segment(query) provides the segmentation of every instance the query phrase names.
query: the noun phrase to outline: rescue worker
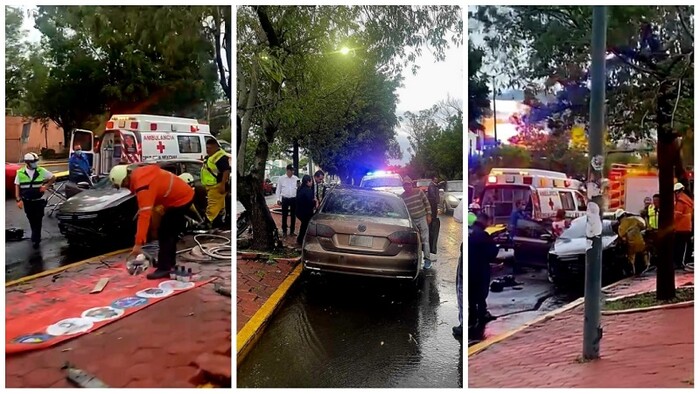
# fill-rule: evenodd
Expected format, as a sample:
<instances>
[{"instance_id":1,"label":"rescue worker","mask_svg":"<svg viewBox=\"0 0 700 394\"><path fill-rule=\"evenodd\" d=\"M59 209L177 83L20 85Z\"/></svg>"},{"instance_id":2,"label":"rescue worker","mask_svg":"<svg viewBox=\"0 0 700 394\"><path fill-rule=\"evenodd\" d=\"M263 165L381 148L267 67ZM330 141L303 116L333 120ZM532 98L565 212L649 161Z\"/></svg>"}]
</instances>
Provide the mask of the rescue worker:
<instances>
[{"instance_id":1,"label":"rescue worker","mask_svg":"<svg viewBox=\"0 0 700 394\"><path fill-rule=\"evenodd\" d=\"M648 217L649 209L652 203L652 198L650 197L645 197L644 200L644 206L640 213L640 216L644 219L648 221Z\"/></svg>"},{"instance_id":2,"label":"rescue worker","mask_svg":"<svg viewBox=\"0 0 700 394\"><path fill-rule=\"evenodd\" d=\"M694 204L693 200L684 192L684 186L680 183L676 183L674 186L675 197L674 212L675 236L675 241L674 258L676 268L685 268L685 262L689 260L692 251L689 247L693 229L692 225Z\"/></svg>"},{"instance_id":3,"label":"rescue worker","mask_svg":"<svg viewBox=\"0 0 700 394\"><path fill-rule=\"evenodd\" d=\"M646 227L645 221L640 217L631 215L622 209L618 209L615 213L615 217L618 222L617 227L617 232L619 236L625 243L627 247L627 256L630 266L632 274L636 275L636 256L642 253L645 265L645 272L649 267L650 263L645 240L642 233Z\"/></svg>"},{"instance_id":4,"label":"rescue worker","mask_svg":"<svg viewBox=\"0 0 700 394\"><path fill-rule=\"evenodd\" d=\"M491 220L488 215L482 212L478 214L476 222L472 226L472 231L468 238L468 279L469 283L468 290L468 322L470 339L482 339L484 332L485 326L492 318L488 312L486 301L488 296L491 273L491 264L498 255L498 248L492 237L485 231Z\"/></svg>"},{"instance_id":5,"label":"rescue worker","mask_svg":"<svg viewBox=\"0 0 700 394\"><path fill-rule=\"evenodd\" d=\"M86 155L83 153L80 145L77 143L74 147L74 151L69 160L69 181L74 183L85 182L90 182L90 178L92 171L90 164Z\"/></svg>"},{"instance_id":6,"label":"rescue worker","mask_svg":"<svg viewBox=\"0 0 700 394\"><path fill-rule=\"evenodd\" d=\"M159 247L157 263L155 271L147 275L147 279L161 279L169 276L171 269L176 265L176 246L181 232L186 224L186 215L194 199L194 190L187 182L172 173L162 169L157 165L152 164L134 168L126 165L117 165L110 171L109 178L112 184L118 187L128 188L136 196L138 204L138 217L135 244L128 258L140 254L143 246L147 241L148 232L154 209L161 215L158 233L158 241Z\"/></svg>"},{"instance_id":7,"label":"rescue worker","mask_svg":"<svg viewBox=\"0 0 700 394\"><path fill-rule=\"evenodd\" d=\"M47 202L43 197L44 193L55 183L56 177L49 171L42 167L38 166L39 157L36 153L30 152L24 155L25 166L17 171L14 182L15 186L15 196L18 208L24 210L29 221L32 234L31 239L34 249L38 249L41 241L42 224L43 220L44 212Z\"/></svg>"},{"instance_id":8,"label":"rescue worker","mask_svg":"<svg viewBox=\"0 0 700 394\"><path fill-rule=\"evenodd\" d=\"M424 268L428 270L431 266L429 235L429 226L432 220L431 213L431 208L428 200L425 194L419 189L413 187L413 182L411 178L407 176L403 180L404 193L400 194L408 209L410 215L417 227L419 231L424 253Z\"/></svg>"},{"instance_id":9,"label":"rescue worker","mask_svg":"<svg viewBox=\"0 0 700 394\"><path fill-rule=\"evenodd\" d=\"M646 216L648 228L652 230L658 230L658 226L659 220L658 221L660 198L660 194L654 194L652 200L652 204L647 207L647 212Z\"/></svg>"},{"instance_id":10,"label":"rescue worker","mask_svg":"<svg viewBox=\"0 0 700 394\"><path fill-rule=\"evenodd\" d=\"M205 216L205 227L210 228L214 222L226 205L227 185L231 173L231 169L228 156L215 139L209 138L206 143L206 149L207 155L204 160L200 175L202 185L207 189L207 204Z\"/></svg>"}]
</instances>

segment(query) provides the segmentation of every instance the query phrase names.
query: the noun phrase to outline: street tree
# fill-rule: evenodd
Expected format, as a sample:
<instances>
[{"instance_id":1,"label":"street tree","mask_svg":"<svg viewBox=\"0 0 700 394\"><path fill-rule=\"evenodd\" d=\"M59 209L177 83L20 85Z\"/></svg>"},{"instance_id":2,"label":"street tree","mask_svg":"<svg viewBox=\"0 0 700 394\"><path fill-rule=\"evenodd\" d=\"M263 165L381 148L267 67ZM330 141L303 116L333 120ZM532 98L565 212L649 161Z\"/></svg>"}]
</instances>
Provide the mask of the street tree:
<instances>
[{"instance_id":1,"label":"street tree","mask_svg":"<svg viewBox=\"0 0 700 394\"><path fill-rule=\"evenodd\" d=\"M608 14L608 70L606 90L607 128L613 140L623 139L635 141L656 133L659 170L660 209L658 246L660 256L673 256L673 190L674 176L687 186L688 182L681 156L682 139L693 126L693 6L623 6L610 8ZM590 62L590 53L592 14L590 7L580 6L559 7L543 6L513 7L483 6L470 16L478 20L487 36L487 43L500 67L510 76L512 85L531 83L545 87L559 86L586 99L590 94L586 86ZM672 258L665 258L657 271L657 298L662 299L674 298L675 292Z\"/></svg>"},{"instance_id":2,"label":"street tree","mask_svg":"<svg viewBox=\"0 0 700 394\"><path fill-rule=\"evenodd\" d=\"M462 21L459 7L449 6L241 6L237 13L237 88L237 123L239 127L238 168L251 170L238 173L239 200L252 217L253 248L267 250L272 249L275 225L263 196L262 182L271 147L279 140L286 140L308 150L315 158L339 172L351 173L367 160L385 160L391 152L395 157L398 147L392 131L397 119L393 116L381 117L396 105L394 100L386 99L387 92L394 92L404 69L408 67L415 71L414 61L427 45L437 60L443 60L447 46L461 44ZM245 164L248 138L256 140L255 152L250 165ZM333 69L330 64L344 61L348 64L338 64L339 69L346 70L344 75ZM381 84L371 89L367 82L373 78ZM377 95L383 99L375 103Z\"/></svg>"},{"instance_id":3,"label":"street tree","mask_svg":"<svg viewBox=\"0 0 700 394\"><path fill-rule=\"evenodd\" d=\"M148 112L160 114L206 118L208 105L213 105L222 94L217 88L217 79L225 87L227 68L222 79L220 64L225 62L217 57L222 45L225 60L230 44L226 44L226 7L173 7L39 6L35 16L36 27L42 34L42 56L49 69L45 79L32 82L27 115L55 121L64 130L66 142L74 128L83 127L104 114ZM213 28L216 18L224 25L218 29Z\"/></svg>"},{"instance_id":4,"label":"street tree","mask_svg":"<svg viewBox=\"0 0 700 394\"><path fill-rule=\"evenodd\" d=\"M468 115L468 130L477 131L485 130L481 122L484 117L490 114L491 110L490 91L487 84L487 79L481 71L485 54L483 50L477 47L469 39L468 46Z\"/></svg>"}]
</instances>

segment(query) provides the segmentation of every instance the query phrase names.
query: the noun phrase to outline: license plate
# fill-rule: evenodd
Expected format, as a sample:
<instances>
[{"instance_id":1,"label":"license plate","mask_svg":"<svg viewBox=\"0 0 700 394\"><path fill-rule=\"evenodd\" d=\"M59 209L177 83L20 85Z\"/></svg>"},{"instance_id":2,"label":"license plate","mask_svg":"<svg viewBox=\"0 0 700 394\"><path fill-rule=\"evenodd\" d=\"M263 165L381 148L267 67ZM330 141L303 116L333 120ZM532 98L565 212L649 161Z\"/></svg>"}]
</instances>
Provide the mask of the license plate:
<instances>
[{"instance_id":1,"label":"license plate","mask_svg":"<svg viewBox=\"0 0 700 394\"><path fill-rule=\"evenodd\" d=\"M349 243L351 246L368 247L372 247L372 245L373 237L369 236L361 236L351 235L350 238Z\"/></svg>"}]
</instances>

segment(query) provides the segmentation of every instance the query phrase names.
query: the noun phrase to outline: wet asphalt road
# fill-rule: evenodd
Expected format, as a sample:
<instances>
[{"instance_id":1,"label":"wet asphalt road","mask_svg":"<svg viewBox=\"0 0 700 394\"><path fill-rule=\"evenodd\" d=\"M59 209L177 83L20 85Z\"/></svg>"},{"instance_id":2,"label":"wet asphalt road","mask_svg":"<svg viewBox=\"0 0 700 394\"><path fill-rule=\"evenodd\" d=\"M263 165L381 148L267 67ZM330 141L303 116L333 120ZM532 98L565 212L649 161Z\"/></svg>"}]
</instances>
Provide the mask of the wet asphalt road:
<instances>
[{"instance_id":1,"label":"wet asphalt road","mask_svg":"<svg viewBox=\"0 0 700 394\"><path fill-rule=\"evenodd\" d=\"M31 232L28 221L24 212L18 209L14 199L6 199L5 216L6 227L17 227L25 230L24 240L17 242L6 242L5 253L6 281L10 281L69 264L114 250L107 245L92 251L83 251L68 248L68 244L58 229L58 222L55 217L49 218L48 213L51 208L47 207L42 230L42 240L39 250L34 250L29 239Z\"/></svg>"},{"instance_id":2,"label":"wet asphalt road","mask_svg":"<svg viewBox=\"0 0 700 394\"><path fill-rule=\"evenodd\" d=\"M303 275L269 325L258 343L238 369L238 387L282 387L293 388L332 387L336 388L363 387L371 388L378 387L433 388L462 387L463 346L452 335L452 326L459 324L455 287L455 276L463 227L450 216L441 215L441 231L438 248L438 259L417 285L365 278L309 275Z\"/></svg>"}]
</instances>

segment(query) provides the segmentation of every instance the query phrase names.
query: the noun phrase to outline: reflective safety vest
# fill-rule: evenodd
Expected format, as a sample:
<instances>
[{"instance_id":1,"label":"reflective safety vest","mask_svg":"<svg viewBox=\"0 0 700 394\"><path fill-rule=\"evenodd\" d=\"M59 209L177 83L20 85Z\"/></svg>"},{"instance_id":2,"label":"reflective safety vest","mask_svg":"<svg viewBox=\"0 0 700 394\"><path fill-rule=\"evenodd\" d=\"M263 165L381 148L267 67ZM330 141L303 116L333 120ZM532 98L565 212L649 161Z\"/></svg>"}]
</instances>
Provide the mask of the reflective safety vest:
<instances>
[{"instance_id":1,"label":"reflective safety vest","mask_svg":"<svg viewBox=\"0 0 700 394\"><path fill-rule=\"evenodd\" d=\"M216 163L223 157L227 154L223 149L220 149L212 155L207 157L204 162L201 171L201 176L200 176L202 185L207 186L213 186L217 184L217 177L219 174L218 168L216 167Z\"/></svg>"},{"instance_id":2,"label":"reflective safety vest","mask_svg":"<svg viewBox=\"0 0 700 394\"><path fill-rule=\"evenodd\" d=\"M39 167L35 170L33 178L28 175L26 166L18 171L20 194L21 199L26 200L38 200L45 194L40 191L40 187L48 180L47 175L48 171L41 167Z\"/></svg>"},{"instance_id":3,"label":"reflective safety vest","mask_svg":"<svg viewBox=\"0 0 700 394\"><path fill-rule=\"evenodd\" d=\"M654 229L658 229L658 211L657 213L656 208L653 204L648 207L647 216L648 216L647 220L649 228Z\"/></svg>"}]
</instances>

